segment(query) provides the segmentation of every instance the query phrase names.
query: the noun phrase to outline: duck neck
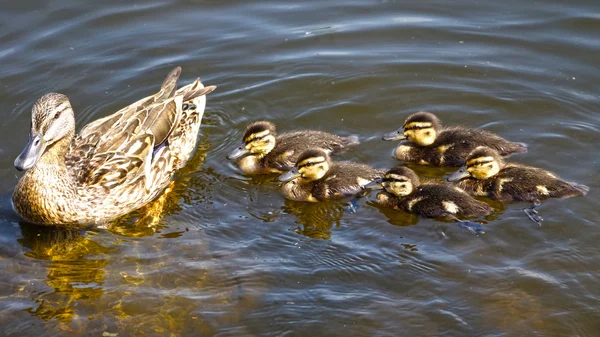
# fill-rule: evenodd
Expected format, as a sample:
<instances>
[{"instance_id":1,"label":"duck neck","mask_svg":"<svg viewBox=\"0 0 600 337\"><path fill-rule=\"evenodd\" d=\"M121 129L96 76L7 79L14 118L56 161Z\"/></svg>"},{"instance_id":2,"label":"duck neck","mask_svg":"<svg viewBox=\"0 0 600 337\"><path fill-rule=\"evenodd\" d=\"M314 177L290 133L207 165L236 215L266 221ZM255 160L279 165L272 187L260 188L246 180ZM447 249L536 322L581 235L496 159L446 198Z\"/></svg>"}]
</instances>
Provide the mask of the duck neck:
<instances>
[{"instance_id":1,"label":"duck neck","mask_svg":"<svg viewBox=\"0 0 600 337\"><path fill-rule=\"evenodd\" d=\"M51 145L40 158L34 167L28 171L25 175L35 179L37 186L48 186L49 191L46 193L52 193L62 197L74 197L70 194L76 195L76 185L73 177L66 166L65 159L68 149L74 135L70 134Z\"/></svg>"},{"instance_id":2,"label":"duck neck","mask_svg":"<svg viewBox=\"0 0 600 337\"><path fill-rule=\"evenodd\" d=\"M27 171L16 186L13 196L13 204L16 210L22 217L31 222L42 224L68 223L70 219L76 218L78 213L77 206L79 197L75 180L69 171L65 163L65 157L73 136L70 134L50 146L40 158L33 168Z\"/></svg>"}]
</instances>

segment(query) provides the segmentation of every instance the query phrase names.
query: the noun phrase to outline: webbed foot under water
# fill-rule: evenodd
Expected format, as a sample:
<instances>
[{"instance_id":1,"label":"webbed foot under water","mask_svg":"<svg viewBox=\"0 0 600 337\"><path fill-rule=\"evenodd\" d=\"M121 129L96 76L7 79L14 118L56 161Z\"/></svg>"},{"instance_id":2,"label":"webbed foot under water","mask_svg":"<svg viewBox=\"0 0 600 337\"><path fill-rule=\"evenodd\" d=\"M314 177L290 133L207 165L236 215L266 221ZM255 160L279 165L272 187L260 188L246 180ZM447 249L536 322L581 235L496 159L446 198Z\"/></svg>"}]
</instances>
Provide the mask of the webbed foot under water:
<instances>
[{"instance_id":1,"label":"webbed foot under water","mask_svg":"<svg viewBox=\"0 0 600 337\"><path fill-rule=\"evenodd\" d=\"M530 220L537 224L541 226L541 222L543 221L543 218L539 215L537 210L534 208L540 205L542 203L538 200L535 200L530 207L523 210Z\"/></svg>"}]
</instances>

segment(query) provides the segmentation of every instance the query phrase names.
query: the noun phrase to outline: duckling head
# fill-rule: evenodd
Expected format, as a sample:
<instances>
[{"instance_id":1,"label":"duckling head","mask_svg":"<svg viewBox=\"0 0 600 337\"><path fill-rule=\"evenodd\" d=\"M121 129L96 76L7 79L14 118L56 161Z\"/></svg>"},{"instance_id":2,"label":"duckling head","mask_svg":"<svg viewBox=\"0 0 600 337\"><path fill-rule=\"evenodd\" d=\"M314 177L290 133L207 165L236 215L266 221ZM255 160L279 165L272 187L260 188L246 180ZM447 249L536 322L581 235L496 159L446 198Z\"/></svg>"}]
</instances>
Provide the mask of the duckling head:
<instances>
[{"instance_id":1,"label":"duckling head","mask_svg":"<svg viewBox=\"0 0 600 337\"><path fill-rule=\"evenodd\" d=\"M476 148L467 156L465 165L448 177L448 181L457 181L469 177L482 180L490 178L496 175L505 165L503 158L499 155L497 151L487 147L481 146Z\"/></svg>"},{"instance_id":2,"label":"duckling head","mask_svg":"<svg viewBox=\"0 0 600 337\"><path fill-rule=\"evenodd\" d=\"M400 167L402 166L393 168L386 172L381 180L381 186L388 192L392 194L400 197L409 195L413 193L414 189L420 185L420 181L416 173L412 170L406 167Z\"/></svg>"},{"instance_id":3,"label":"duckling head","mask_svg":"<svg viewBox=\"0 0 600 337\"><path fill-rule=\"evenodd\" d=\"M330 159L327 153L320 149L306 150L300 155L293 169L283 174L279 178L280 181L285 182L298 178L308 181L314 181L323 178L329 170L331 163Z\"/></svg>"},{"instance_id":4,"label":"duckling head","mask_svg":"<svg viewBox=\"0 0 600 337\"><path fill-rule=\"evenodd\" d=\"M28 143L18 157L14 160L14 167L23 172L33 167L45 153L50 152L50 149L60 152L66 152L69 144L74 134L75 124L74 113L69 100L65 95L57 93L49 93L37 100L33 107L32 112L31 126ZM65 144L59 148L53 149L53 145L65 138L68 138L68 142L60 142Z\"/></svg>"},{"instance_id":5,"label":"duckling head","mask_svg":"<svg viewBox=\"0 0 600 337\"><path fill-rule=\"evenodd\" d=\"M388 141L407 139L410 142L420 146L428 146L434 143L441 127L441 122L435 115L429 112L418 112L411 115L405 120L403 127L395 131L385 134L382 139Z\"/></svg>"},{"instance_id":6,"label":"duckling head","mask_svg":"<svg viewBox=\"0 0 600 337\"><path fill-rule=\"evenodd\" d=\"M274 149L276 145L276 129L274 124L266 121L257 121L248 125L243 136L242 143L226 157L230 160L235 160L243 156L250 155L262 158Z\"/></svg>"}]
</instances>

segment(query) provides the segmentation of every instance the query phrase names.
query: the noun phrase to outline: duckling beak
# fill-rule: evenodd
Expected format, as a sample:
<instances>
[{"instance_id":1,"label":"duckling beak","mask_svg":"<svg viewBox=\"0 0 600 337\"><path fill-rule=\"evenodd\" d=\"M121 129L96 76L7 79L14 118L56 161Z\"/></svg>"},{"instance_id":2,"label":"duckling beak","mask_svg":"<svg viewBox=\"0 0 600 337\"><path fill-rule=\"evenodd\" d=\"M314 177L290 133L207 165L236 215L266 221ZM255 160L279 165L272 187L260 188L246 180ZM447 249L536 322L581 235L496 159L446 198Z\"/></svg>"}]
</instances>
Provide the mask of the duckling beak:
<instances>
[{"instance_id":1,"label":"duckling beak","mask_svg":"<svg viewBox=\"0 0 600 337\"><path fill-rule=\"evenodd\" d=\"M245 148L244 144L240 144L237 148L232 151L227 157L228 160L236 160L241 157L249 153L249 151Z\"/></svg>"},{"instance_id":2,"label":"duckling beak","mask_svg":"<svg viewBox=\"0 0 600 337\"><path fill-rule=\"evenodd\" d=\"M292 180L301 176L301 175L299 172L297 167L294 167L293 169L281 175L278 179L279 181L283 182L287 182Z\"/></svg>"},{"instance_id":3,"label":"duckling beak","mask_svg":"<svg viewBox=\"0 0 600 337\"><path fill-rule=\"evenodd\" d=\"M368 184L364 186L365 189L376 190L382 190L383 188L383 186L381 184L383 179L381 178L374 180Z\"/></svg>"},{"instance_id":4,"label":"duckling beak","mask_svg":"<svg viewBox=\"0 0 600 337\"><path fill-rule=\"evenodd\" d=\"M466 166L462 166L459 170L455 172L446 179L449 181L457 181L471 176L471 175L467 170Z\"/></svg>"},{"instance_id":5,"label":"duckling beak","mask_svg":"<svg viewBox=\"0 0 600 337\"><path fill-rule=\"evenodd\" d=\"M404 135L404 128L401 128L397 130L383 135L382 139L386 141L391 141L407 139L406 138Z\"/></svg>"},{"instance_id":6,"label":"duckling beak","mask_svg":"<svg viewBox=\"0 0 600 337\"><path fill-rule=\"evenodd\" d=\"M20 171L25 171L33 167L37 162L41 156L44 152L46 145L45 141L38 135L32 132L30 134L28 143L18 157L15 159L14 164L15 168Z\"/></svg>"}]
</instances>

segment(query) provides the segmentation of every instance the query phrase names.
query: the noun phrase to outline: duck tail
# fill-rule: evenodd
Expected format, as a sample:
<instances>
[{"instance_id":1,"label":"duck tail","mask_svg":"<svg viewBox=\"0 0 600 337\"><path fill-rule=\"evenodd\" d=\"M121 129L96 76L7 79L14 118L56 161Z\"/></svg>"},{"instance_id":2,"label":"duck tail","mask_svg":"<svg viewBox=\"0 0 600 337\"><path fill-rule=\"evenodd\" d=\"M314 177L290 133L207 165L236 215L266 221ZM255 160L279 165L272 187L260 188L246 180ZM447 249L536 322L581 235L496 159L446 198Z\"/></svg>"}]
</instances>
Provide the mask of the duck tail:
<instances>
[{"instance_id":1,"label":"duck tail","mask_svg":"<svg viewBox=\"0 0 600 337\"><path fill-rule=\"evenodd\" d=\"M528 147L526 143L519 142L515 142L512 144L516 145L514 147L514 153L524 153L528 152Z\"/></svg>"},{"instance_id":2,"label":"duck tail","mask_svg":"<svg viewBox=\"0 0 600 337\"><path fill-rule=\"evenodd\" d=\"M580 184L575 183L571 183L571 184L575 190L581 194L583 196L584 196L588 193L590 189L588 186Z\"/></svg>"},{"instance_id":3,"label":"duck tail","mask_svg":"<svg viewBox=\"0 0 600 337\"><path fill-rule=\"evenodd\" d=\"M360 144L360 140L359 140L358 136L353 135L353 136L344 137L343 140L343 144L342 144L344 148L347 147L355 146Z\"/></svg>"}]
</instances>

